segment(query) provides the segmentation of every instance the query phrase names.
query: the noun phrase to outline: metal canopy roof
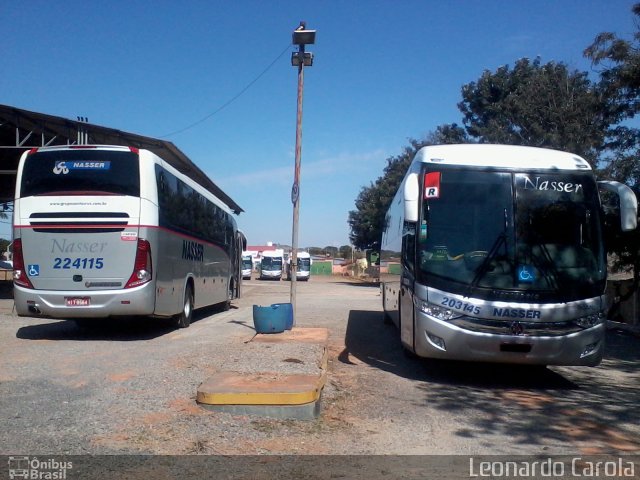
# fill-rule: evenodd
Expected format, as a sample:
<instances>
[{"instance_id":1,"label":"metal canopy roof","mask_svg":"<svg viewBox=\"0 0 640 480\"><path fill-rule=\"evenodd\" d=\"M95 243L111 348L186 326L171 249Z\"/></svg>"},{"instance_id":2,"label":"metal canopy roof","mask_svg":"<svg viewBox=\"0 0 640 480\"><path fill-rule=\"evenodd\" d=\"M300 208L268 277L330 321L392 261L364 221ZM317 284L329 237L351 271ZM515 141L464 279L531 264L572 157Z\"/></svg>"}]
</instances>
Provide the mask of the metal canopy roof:
<instances>
[{"instance_id":1,"label":"metal canopy roof","mask_svg":"<svg viewBox=\"0 0 640 480\"><path fill-rule=\"evenodd\" d=\"M14 197L17 168L20 156L26 150L36 147L60 145L89 144L116 145L130 146L149 150L162 158L182 173L190 177L225 203L237 215L244 210L216 185L211 179L171 142L130 133L115 129L94 125L78 120L71 120L61 117L28 111L0 104L0 203L11 202Z\"/></svg>"}]
</instances>

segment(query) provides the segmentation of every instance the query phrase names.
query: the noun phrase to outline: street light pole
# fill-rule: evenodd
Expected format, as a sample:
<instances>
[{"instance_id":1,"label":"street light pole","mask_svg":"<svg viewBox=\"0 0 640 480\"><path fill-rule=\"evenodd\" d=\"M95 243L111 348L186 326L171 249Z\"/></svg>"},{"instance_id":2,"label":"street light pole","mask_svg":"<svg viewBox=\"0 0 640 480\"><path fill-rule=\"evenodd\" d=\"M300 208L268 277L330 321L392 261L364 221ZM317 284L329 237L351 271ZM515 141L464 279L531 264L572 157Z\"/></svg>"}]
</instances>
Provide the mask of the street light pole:
<instances>
[{"instance_id":1,"label":"street light pole","mask_svg":"<svg viewBox=\"0 0 640 480\"><path fill-rule=\"evenodd\" d=\"M314 43L316 30L306 30L306 22L300 22L299 26L293 33L293 44L298 46L298 51L292 53L291 63L298 68L297 105L296 128L295 157L294 182L292 187L291 198L293 205L292 240L292 249L290 259L290 278L291 284L290 297L290 301L292 305L293 315L295 325L296 313L296 297L297 275L298 268L297 261L298 239L298 231L300 200L300 172L302 141L302 120L303 104L304 70L304 66L312 66L313 60L313 54L310 52L305 52L305 45Z\"/></svg>"}]
</instances>

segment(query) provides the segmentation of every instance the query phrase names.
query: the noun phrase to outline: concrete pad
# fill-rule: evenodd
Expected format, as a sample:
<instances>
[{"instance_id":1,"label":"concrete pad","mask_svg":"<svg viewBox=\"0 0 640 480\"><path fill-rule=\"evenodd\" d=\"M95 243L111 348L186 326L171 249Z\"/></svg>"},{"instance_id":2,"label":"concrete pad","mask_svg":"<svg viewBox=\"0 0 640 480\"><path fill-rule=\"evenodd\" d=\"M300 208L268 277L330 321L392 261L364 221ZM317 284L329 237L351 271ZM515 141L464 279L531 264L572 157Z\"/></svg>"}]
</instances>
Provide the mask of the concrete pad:
<instances>
[{"instance_id":1,"label":"concrete pad","mask_svg":"<svg viewBox=\"0 0 640 480\"><path fill-rule=\"evenodd\" d=\"M204 408L219 411L242 414L252 414L278 418L311 419L319 416L321 392L326 382L328 355L328 330L324 328L293 328L292 330L274 334L258 334L245 347L249 350L241 351L233 363L233 371L219 371L201 384L197 391L196 401ZM299 373L289 368L287 373L281 369L282 362L295 361L290 367L304 368L304 373ZM280 358L294 350L299 358ZM259 371L263 368L268 371Z\"/></svg>"},{"instance_id":2,"label":"concrete pad","mask_svg":"<svg viewBox=\"0 0 640 480\"><path fill-rule=\"evenodd\" d=\"M212 411L227 413L234 415L249 415L279 419L296 420L314 420L319 416L321 408L321 402L319 400L307 404L299 405L217 405L199 404L203 408Z\"/></svg>"},{"instance_id":3,"label":"concrete pad","mask_svg":"<svg viewBox=\"0 0 640 480\"><path fill-rule=\"evenodd\" d=\"M295 341L293 342L315 343L326 344L328 341L328 328L312 328L304 327L305 328L295 327L280 333L266 334L256 334L254 338L250 341L255 342L274 343Z\"/></svg>"}]
</instances>

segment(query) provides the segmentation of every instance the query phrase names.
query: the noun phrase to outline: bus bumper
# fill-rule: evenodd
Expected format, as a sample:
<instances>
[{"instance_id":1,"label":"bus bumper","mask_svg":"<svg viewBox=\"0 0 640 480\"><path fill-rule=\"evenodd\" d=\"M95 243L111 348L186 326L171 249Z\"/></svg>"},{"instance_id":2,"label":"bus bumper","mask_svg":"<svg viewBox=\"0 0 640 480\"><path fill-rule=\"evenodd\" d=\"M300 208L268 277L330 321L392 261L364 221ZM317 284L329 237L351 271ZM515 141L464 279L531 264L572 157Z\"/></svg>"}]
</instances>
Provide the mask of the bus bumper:
<instances>
[{"instance_id":1,"label":"bus bumper","mask_svg":"<svg viewBox=\"0 0 640 480\"><path fill-rule=\"evenodd\" d=\"M152 282L138 287L130 289L90 291L56 291L27 289L14 285L14 301L17 314L21 316L60 318L103 318L111 316L153 315L155 307L155 288Z\"/></svg>"},{"instance_id":2,"label":"bus bumper","mask_svg":"<svg viewBox=\"0 0 640 480\"><path fill-rule=\"evenodd\" d=\"M280 280L282 276L282 273L280 272L265 271L260 273L260 278L263 279L273 279Z\"/></svg>"},{"instance_id":3,"label":"bus bumper","mask_svg":"<svg viewBox=\"0 0 640 480\"><path fill-rule=\"evenodd\" d=\"M566 335L549 337L536 336L488 334L466 330L416 310L415 353L419 356L429 358L451 359L467 361L491 362L538 365L559 365L596 366L601 362L604 351L606 325L602 323L594 327Z\"/></svg>"}]
</instances>

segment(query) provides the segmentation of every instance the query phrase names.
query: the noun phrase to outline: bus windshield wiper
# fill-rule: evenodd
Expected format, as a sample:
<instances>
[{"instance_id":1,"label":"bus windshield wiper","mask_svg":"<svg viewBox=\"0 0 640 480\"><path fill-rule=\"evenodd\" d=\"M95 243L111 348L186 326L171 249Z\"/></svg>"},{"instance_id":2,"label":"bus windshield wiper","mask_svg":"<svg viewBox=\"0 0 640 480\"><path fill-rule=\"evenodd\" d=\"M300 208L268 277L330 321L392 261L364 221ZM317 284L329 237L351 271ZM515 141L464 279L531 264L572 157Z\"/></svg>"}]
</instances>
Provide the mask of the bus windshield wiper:
<instances>
[{"instance_id":1,"label":"bus windshield wiper","mask_svg":"<svg viewBox=\"0 0 640 480\"><path fill-rule=\"evenodd\" d=\"M496 238L490 250L480 266L479 266L473 279L469 285L467 296L469 296L478 285L480 281L488 271L492 261L494 260L502 244L504 244L506 252L507 238L507 222L508 220L507 209L503 209L504 217L503 231Z\"/></svg>"},{"instance_id":2,"label":"bus windshield wiper","mask_svg":"<svg viewBox=\"0 0 640 480\"><path fill-rule=\"evenodd\" d=\"M534 261L535 268L538 268L543 275L546 282L549 288L557 292L561 292L558 281L559 277L559 274L546 244L542 242L540 236L534 233L535 241L535 245L537 245L542 253L541 256L531 254Z\"/></svg>"},{"instance_id":3,"label":"bus windshield wiper","mask_svg":"<svg viewBox=\"0 0 640 480\"><path fill-rule=\"evenodd\" d=\"M494 242L489 252L477 270L475 275L472 281L469 286L467 296L469 296L473 290L477 287L480 281L489 270L491 263L495 258L503 242L506 247L506 241L507 237L505 233L500 233Z\"/></svg>"}]
</instances>

